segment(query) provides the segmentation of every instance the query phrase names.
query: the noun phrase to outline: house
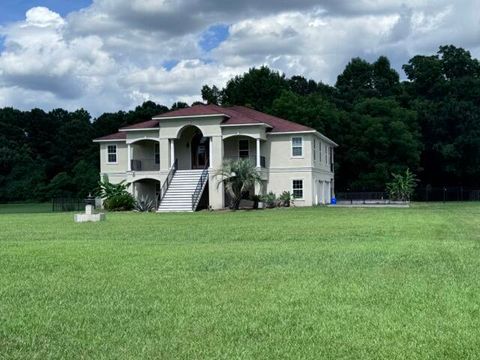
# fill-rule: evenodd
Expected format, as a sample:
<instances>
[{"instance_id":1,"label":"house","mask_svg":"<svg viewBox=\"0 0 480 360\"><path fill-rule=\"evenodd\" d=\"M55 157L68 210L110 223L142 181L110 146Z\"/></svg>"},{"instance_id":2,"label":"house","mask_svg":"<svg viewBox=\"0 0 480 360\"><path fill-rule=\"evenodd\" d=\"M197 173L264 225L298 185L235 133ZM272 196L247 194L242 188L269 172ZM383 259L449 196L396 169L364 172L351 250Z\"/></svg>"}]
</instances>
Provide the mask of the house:
<instances>
[{"instance_id":1,"label":"house","mask_svg":"<svg viewBox=\"0 0 480 360\"><path fill-rule=\"evenodd\" d=\"M251 190L256 194L292 192L296 206L309 206L329 203L334 191L334 149L337 144L314 129L242 106L222 107L210 104L198 105L173 111L156 116L150 120L122 128L116 133L94 140L100 147L101 176L108 175L109 181L115 184L125 179L130 185L130 190L135 197L147 196L158 200L160 211L194 211L199 207L224 208L228 205L225 192L215 173L225 159L249 159L256 167L262 179L262 184Z\"/></svg>"}]
</instances>

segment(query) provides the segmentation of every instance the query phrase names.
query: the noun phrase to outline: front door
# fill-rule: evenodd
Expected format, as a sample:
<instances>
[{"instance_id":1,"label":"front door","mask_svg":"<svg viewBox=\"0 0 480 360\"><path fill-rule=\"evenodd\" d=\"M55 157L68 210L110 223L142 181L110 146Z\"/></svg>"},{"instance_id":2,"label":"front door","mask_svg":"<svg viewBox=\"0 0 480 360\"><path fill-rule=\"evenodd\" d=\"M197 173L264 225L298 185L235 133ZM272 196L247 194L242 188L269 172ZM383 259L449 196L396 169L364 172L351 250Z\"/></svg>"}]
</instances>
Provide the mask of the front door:
<instances>
[{"instance_id":1,"label":"front door","mask_svg":"<svg viewBox=\"0 0 480 360\"><path fill-rule=\"evenodd\" d=\"M209 144L209 138L204 137L200 134L195 134L192 140L192 169L201 169L205 168L208 164Z\"/></svg>"}]
</instances>

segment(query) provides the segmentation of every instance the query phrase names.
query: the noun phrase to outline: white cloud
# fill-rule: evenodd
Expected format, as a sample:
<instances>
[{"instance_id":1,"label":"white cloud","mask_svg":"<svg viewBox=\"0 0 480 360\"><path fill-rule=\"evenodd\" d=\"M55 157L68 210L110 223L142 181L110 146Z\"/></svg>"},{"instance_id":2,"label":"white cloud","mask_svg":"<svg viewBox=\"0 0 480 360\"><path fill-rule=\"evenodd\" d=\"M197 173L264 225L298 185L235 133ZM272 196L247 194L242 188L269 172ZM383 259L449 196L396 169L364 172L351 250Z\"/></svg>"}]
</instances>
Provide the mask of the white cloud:
<instances>
[{"instance_id":1,"label":"white cloud","mask_svg":"<svg viewBox=\"0 0 480 360\"><path fill-rule=\"evenodd\" d=\"M250 0L233 2L220 0L97 0L89 7L63 17L42 6L28 11L24 20L0 27L5 47L0 56L0 106L15 106L20 108L43 107L86 108L97 115L103 112L130 108L148 99L168 105L177 100L191 102L200 99L200 90L203 84L223 86L228 79L254 66L266 64L290 75L297 74L332 83L351 57L360 56L371 60L380 55L388 55L398 70L415 53L435 53L439 45L451 43L471 49L474 55L480 55L480 24L476 0L458 0L454 2L443 0L328 0L266 1ZM229 24L229 37L217 48L210 52L204 51L199 44L202 34L213 24ZM161 64L175 60L179 63L168 71Z\"/></svg>"}]
</instances>

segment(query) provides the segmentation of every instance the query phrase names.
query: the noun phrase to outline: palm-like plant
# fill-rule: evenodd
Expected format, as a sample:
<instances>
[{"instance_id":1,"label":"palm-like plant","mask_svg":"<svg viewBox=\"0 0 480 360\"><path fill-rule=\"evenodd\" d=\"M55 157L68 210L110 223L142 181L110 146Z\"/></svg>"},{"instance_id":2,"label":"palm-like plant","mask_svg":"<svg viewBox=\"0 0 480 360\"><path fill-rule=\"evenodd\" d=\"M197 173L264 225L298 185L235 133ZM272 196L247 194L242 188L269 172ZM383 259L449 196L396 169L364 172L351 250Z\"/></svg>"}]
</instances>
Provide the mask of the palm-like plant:
<instances>
[{"instance_id":1,"label":"palm-like plant","mask_svg":"<svg viewBox=\"0 0 480 360\"><path fill-rule=\"evenodd\" d=\"M409 201L414 192L416 186L418 181L415 175L407 169L404 174L392 174L393 178L391 182L386 185L389 196L391 200Z\"/></svg>"},{"instance_id":2,"label":"palm-like plant","mask_svg":"<svg viewBox=\"0 0 480 360\"><path fill-rule=\"evenodd\" d=\"M253 164L247 159L241 159L237 160L226 160L220 169L216 172L216 176L221 178L218 183L218 185L223 184L227 192L231 198L230 208L237 210L239 207L242 196L258 183L261 183L261 178Z\"/></svg>"},{"instance_id":3,"label":"palm-like plant","mask_svg":"<svg viewBox=\"0 0 480 360\"><path fill-rule=\"evenodd\" d=\"M128 189L129 184L124 180L117 184L113 184L109 182L109 178L105 174L98 184L98 188L96 192L101 198L107 199L115 196L122 195L128 193L127 189Z\"/></svg>"}]
</instances>

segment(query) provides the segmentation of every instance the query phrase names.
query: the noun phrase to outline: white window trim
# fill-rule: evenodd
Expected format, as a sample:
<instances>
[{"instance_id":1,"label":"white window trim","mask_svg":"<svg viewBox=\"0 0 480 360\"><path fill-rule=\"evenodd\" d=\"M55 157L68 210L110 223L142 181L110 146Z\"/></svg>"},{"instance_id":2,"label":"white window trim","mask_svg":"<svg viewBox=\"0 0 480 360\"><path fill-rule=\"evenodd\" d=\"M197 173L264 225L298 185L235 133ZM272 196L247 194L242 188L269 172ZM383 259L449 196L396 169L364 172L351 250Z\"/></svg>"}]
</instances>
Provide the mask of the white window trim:
<instances>
[{"instance_id":1,"label":"white window trim","mask_svg":"<svg viewBox=\"0 0 480 360\"><path fill-rule=\"evenodd\" d=\"M292 178L291 181L291 190L292 198L294 201L298 200L300 201L304 201L305 199L305 179L303 178ZM302 181L302 197L300 198L295 198L293 189L294 191L293 182L295 181Z\"/></svg>"},{"instance_id":2,"label":"white window trim","mask_svg":"<svg viewBox=\"0 0 480 360\"><path fill-rule=\"evenodd\" d=\"M302 136L292 136L290 140L290 154L292 159L303 159L304 157L304 137ZM302 155L293 155L293 150L294 148L293 143L293 139L295 138L299 138L301 139L301 143ZM295 146L296 148L300 146Z\"/></svg>"},{"instance_id":3,"label":"white window trim","mask_svg":"<svg viewBox=\"0 0 480 360\"><path fill-rule=\"evenodd\" d=\"M250 157L250 152L251 154L250 147L250 140L248 139L239 139L237 144L238 146L238 159L242 159L243 158L240 155L240 142L243 141L247 141L248 147L248 155L247 157L243 157L245 159L249 159ZM245 151L244 149L243 151Z\"/></svg>"},{"instance_id":4,"label":"white window trim","mask_svg":"<svg viewBox=\"0 0 480 360\"><path fill-rule=\"evenodd\" d=\"M106 150L106 164L111 165L119 164L118 163L118 147L115 143L114 145L107 145ZM109 159L110 152L109 154L109 149L107 149L111 146L114 146L115 148L115 157L116 161L114 162L110 162Z\"/></svg>"}]
</instances>

